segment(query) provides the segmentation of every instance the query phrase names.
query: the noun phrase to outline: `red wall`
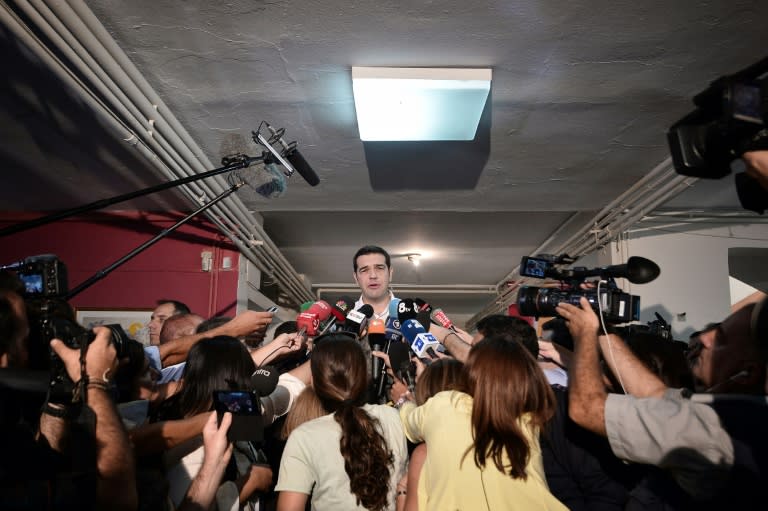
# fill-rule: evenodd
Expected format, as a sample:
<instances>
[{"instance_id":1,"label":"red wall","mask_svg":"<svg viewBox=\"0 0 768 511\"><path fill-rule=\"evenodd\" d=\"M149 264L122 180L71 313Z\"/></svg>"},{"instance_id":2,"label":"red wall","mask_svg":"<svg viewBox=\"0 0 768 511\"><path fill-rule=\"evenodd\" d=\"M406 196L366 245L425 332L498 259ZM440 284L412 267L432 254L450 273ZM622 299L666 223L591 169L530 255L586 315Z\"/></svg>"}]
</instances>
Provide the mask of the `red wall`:
<instances>
[{"instance_id":1,"label":"red wall","mask_svg":"<svg viewBox=\"0 0 768 511\"><path fill-rule=\"evenodd\" d=\"M215 315L235 315L238 271L238 251L207 219L194 219L121 266L70 300L74 307L119 308L154 308L156 301L162 298L179 300L189 305L192 310L206 318ZM0 238L0 264L8 264L32 255L54 253L66 264L69 275L69 288L73 288L175 223L185 215L179 213L155 214L128 212L105 212L61 220L20 233ZM0 228L33 218L38 215L0 213ZM213 251L213 265L210 272L202 271L202 251ZM226 255L231 258L232 266L230 270L222 270L222 260Z\"/></svg>"}]
</instances>

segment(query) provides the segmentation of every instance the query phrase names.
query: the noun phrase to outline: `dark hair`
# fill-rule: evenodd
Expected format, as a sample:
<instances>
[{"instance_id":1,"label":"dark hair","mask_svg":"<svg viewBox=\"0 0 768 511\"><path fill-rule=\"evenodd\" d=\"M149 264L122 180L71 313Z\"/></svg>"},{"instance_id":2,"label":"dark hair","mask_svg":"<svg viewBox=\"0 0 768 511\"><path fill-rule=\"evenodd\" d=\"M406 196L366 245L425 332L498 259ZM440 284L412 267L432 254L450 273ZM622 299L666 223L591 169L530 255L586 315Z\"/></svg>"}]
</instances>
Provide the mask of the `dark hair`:
<instances>
[{"instance_id":1,"label":"dark hair","mask_svg":"<svg viewBox=\"0 0 768 511\"><path fill-rule=\"evenodd\" d=\"M0 355L7 353L12 356L15 348L14 344L20 329L19 321L9 300L5 297L0 296Z\"/></svg>"},{"instance_id":2,"label":"dark hair","mask_svg":"<svg viewBox=\"0 0 768 511\"><path fill-rule=\"evenodd\" d=\"M380 254L384 256L387 268L391 268L391 259L389 253L381 247L373 245L367 245L360 248L355 254L353 260L353 269L356 273L358 268L357 260L361 255L376 254Z\"/></svg>"},{"instance_id":3,"label":"dark hair","mask_svg":"<svg viewBox=\"0 0 768 511\"><path fill-rule=\"evenodd\" d=\"M394 458L385 439L379 431L379 421L371 416L361 407L365 402L369 379L367 373L367 362L359 343L347 337L331 334L320 337L321 341L313 350L310 362L313 386L318 398L327 412L332 414L341 427L340 451L343 457L345 470L350 480L350 490L357 498L357 503L370 510L384 510L388 505L390 471Z\"/></svg>"},{"instance_id":4,"label":"dark hair","mask_svg":"<svg viewBox=\"0 0 768 511\"><path fill-rule=\"evenodd\" d=\"M204 333L223 325L230 321L232 318L224 316L216 316L206 320L199 324L196 330L196 333Z\"/></svg>"},{"instance_id":5,"label":"dark hair","mask_svg":"<svg viewBox=\"0 0 768 511\"><path fill-rule=\"evenodd\" d=\"M299 331L298 326L296 321L285 321L276 327L273 334L273 337L276 337L284 333L294 333Z\"/></svg>"},{"instance_id":6,"label":"dark hair","mask_svg":"<svg viewBox=\"0 0 768 511\"><path fill-rule=\"evenodd\" d=\"M0 292L13 292L21 296L23 296L25 292L25 286L23 281L16 274L6 270L0 270Z\"/></svg>"},{"instance_id":7,"label":"dark hair","mask_svg":"<svg viewBox=\"0 0 768 511\"><path fill-rule=\"evenodd\" d=\"M530 445L521 424L524 420L534 436L555 413L555 396L542 371L531 354L518 343L510 343L502 337L488 337L475 344L470 351L465 366L468 393L474 398L471 418L474 443L474 460L477 467L483 470L489 457L500 472L507 473L513 478L527 479L526 467L530 456ZM509 459L510 465L504 466L504 452ZM464 455L471 451L471 446Z\"/></svg>"},{"instance_id":8,"label":"dark hair","mask_svg":"<svg viewBox=\"0 0 768 511\"><path fill-rule=\"evenodd\" d=\"M477 323L476 330L485 337L503 336L509 339L521 343L533 356L535 360L538 356L539 351L538 338L535 329L526 321L517 317L498 314L486 316Z\"/></svg>"},{"instance_id":9,"label":"dark hair","mask_svg":"<svg viewBox=\"0 0 768 511\"><path fill-rule=\"evenodd\" d=\"M186 418L210 410L212 406L212 393L216 390L241 390L249 388L251 376L255 370L255 365L245 346L236 338L228 336L217 336L199 341L189 351L183 373L183 379L178 391L161 405L157 416L161 420Z\"/></svg>"},{"instance_id":10,"label":"dark hair","mask_svg":"<svg viewBox=\"0 0 768 511\"><path fill-rule=\"evenodd\" d=\"M683 343L672 341L648 332L634 332L625 341L632 352L646 367L663 381L669 388L693 388L693 378L689 368L685 353L687 346ZM611 370L606 370L606 374L611 381L616 392L621 393L622 388Z\"/></svg>"},{"instance_id":11,"label":"dark hair","mask_svg":"<svg viewBox=\"0 0 768 511\"><path fill-rule=\"evenodd\" d=\"M425 368L418 380L415 387L415 400L418 405L424 404L429 398L442 391L451 390L458 390L462 391L466 388L463 370L463 364L457 360L452 358L439 359L434 361Z\"/></svg>"},{"instance_id":12,"label":"dark hair","mask_svg":"<svg viewBox=\"0 0 768 511\"><path fill-rule=\"evenodd\" d=\"M179 301L167 299L161 299L157 301L157 306L169 303L174 306L174 315L179 314L187 314L191 313L190 308L185 304Z\"/></svg>"}]
</instances>

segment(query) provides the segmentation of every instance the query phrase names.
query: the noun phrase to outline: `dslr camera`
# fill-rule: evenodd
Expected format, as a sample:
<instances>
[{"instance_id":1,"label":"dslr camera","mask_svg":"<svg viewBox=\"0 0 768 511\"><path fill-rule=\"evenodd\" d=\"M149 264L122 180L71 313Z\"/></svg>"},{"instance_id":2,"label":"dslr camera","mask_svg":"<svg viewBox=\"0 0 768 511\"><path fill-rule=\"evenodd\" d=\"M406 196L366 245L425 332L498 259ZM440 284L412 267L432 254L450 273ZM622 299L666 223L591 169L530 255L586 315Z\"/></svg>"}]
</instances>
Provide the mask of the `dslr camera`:
<instances>
[{"instance_id":1,"label":"dslr camera","mask_svg":"<svg viewBox=\"0 0 768 511\"><path fill-rule=\"evenodd\" d=\"M558 256L543 255L536 257L523 257L520 266L520 275L540 279L555 279L562 282L559 288L524 286L519 290L517 303L520 314L527 316L557 316L556 307L561 303L568 303L579 307L580 298L585 297L597 314L601 314L606 323L617 324L639 320L640 297L623 292L615 283L615 278L625 278L634 283L641 284L654 280L660 273L659 267L648 259L634 256L629 258L627 264L597 268L575 267L568 269L558 269L556 265L573 263L575 261L566 255ZM588 278L596 276L607 280L607 285L598 289L580 289L580 285Z\"/></svg>"},{"instance_id":2,"label":"dslr camera","mask_svg":"<svg viewBox=\"0 0 768 511\"><path fill-rule=\"evenodd\" d=\"M69 377L63 363L55 353L48 348L50 340L56 338L61 340L70 348L79 349L90 344L95 338L95 334L76 323L72 310L66 300L68 285L66 265L55 254L44 254L26 258L3 268L14 270L24 285L24 298L29 312L30 332L30 352L33 369L50 369L49 400L56 402L71 401L74 384ZM118 359L126 358L133 359L139 355L143 356L143 350L138 350L130 344L139 344L130 338L119 324L105 325L112 332L112 341L116 349ZM135 367L134 361L130 360L126 367ZM44 352L45 356L39 355Z\"/></svg>"},{"instance_id":3,"label":"dslr camera","mask_svg":"<svg viewBox=\"0 0 768 511\"><path fill-rule=\"evenodd\" d=\"M732 162L748 151L768 150L768 79L764 76L768 71L768 57L734 74L718 78L705 90L693 98L696 109L678 121L668 129L667 138L676 173L699 178L720 179L730 174ZM742 172L735 175L736 188L741 204L745 209L761 213L768 207L768 194L754 178Z\"/></svg>"}]
</instances>

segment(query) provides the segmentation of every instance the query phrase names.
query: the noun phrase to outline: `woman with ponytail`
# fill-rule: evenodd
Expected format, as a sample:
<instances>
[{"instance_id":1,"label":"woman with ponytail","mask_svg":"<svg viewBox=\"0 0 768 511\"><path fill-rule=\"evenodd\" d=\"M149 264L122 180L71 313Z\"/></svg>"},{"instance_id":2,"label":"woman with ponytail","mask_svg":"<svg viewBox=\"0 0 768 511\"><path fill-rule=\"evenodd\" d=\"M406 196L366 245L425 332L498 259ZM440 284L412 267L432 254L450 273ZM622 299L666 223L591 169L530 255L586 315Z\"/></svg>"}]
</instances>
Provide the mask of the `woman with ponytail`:
<instances>
[{"instance_id":1,"label":"woman with ponytail","mask_svg":"<svg viewBox=\"0 0 768 511\"><path fill-rule=\"evenodd\" d=\"M370 379L367 373L367 361L359 342L343 335L330 334L316 339L310 362L314 392L328 415L323 416L300 425L290 434L282 457L276 490L280 492L277 511L303 511L310 496L312 509L340 511L366 509L371 511L394 510L397 496L397 483L404 474L407 460L406 440L397 411L389 406L364 404Z\"/></svg>"}]
</instances>

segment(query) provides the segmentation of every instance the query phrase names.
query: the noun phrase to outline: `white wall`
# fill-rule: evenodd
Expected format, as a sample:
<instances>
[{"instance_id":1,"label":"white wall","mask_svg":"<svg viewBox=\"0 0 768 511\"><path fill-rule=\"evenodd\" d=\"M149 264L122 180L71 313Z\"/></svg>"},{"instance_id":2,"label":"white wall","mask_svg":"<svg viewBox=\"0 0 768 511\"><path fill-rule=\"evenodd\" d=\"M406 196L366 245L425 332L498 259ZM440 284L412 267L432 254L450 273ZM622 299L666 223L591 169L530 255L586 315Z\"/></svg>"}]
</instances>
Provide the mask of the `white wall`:
<instances>
[{"instance_id":1,"label":"white wall","mask_svg":"<svg viewBox=\"0 0 768 511\"><path fill-rule=\"evenodd\" d=\"M630 256L641 256L651 259L659 265L662 274L654 281L643 285L635 285L622 281L617 283L623 290L641 297L641 322L645 323L655 319L654 312L658 312L672 324L675 339L686 340L689 334L711 322L719 321L729 314L731 302L728 263L728 248L733 247L768 247L768 224L756 224L749 226L708 227L696 225L697 229L683 231L684 227L670 228L680 232L647 231L620 243L612 243L609 250L613 264L621 264ZM768 264L768 261L757 261L753 264Z\"/></svg>"}]
</instances>

